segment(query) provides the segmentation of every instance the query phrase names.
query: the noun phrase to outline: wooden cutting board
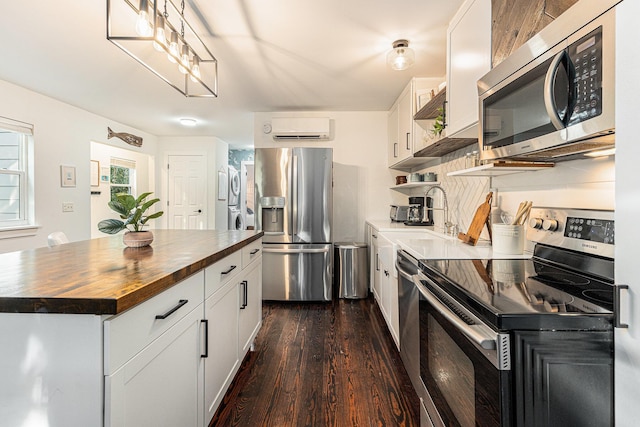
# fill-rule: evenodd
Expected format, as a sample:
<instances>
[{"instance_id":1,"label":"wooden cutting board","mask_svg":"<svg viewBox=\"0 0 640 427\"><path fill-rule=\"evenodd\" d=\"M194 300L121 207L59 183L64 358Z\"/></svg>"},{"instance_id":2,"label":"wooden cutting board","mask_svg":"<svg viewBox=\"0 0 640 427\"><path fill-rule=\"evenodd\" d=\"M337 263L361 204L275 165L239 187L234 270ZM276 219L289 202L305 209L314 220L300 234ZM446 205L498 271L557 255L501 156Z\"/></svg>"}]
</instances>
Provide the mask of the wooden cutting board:
<instances>
[{"instance_id":1,"label":"wooden cutting board","mask_svg":"<svg viewBox=\"0 0 640 427\"><path fill-rule=\"evenodd\" d=\"M490 228L488 223L491 210L491 200L494 192L488 192L485 202L480 205L476 211L471 224L466 234L464 233L459 233L458 238L464 242L475 246L483 229L486 224L490 234Z\"/></svg>"}]
</instances>

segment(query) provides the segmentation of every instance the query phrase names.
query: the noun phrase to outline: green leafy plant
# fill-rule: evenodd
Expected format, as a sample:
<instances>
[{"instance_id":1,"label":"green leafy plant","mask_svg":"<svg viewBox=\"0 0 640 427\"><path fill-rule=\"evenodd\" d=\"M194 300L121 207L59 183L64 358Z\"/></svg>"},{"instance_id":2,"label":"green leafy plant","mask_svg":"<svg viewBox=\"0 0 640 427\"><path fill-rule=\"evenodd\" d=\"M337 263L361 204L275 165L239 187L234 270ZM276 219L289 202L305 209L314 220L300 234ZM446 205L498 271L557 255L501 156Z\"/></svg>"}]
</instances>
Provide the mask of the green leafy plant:
<instances>
[{"instance_id":1,"label":"green leafy plant","mask_svg":"<svg viewBox=\"0 0 640 427\"><path fill-rule=\"evenodd\" d=\"M444 107L440 107L436 110L440 113L439 114L435 119L435 121L433 125L433 129L430 131L435 135L437 136L442 135L441 134L445 127L444 120Z\"/></svg>"},{"instance_id":2,"label":"green leafy plant","mask_svg":"<svg viewBox=\"0 0 640 427\"><path fill-rule=\"evenodd\" d=\"M146 201L147 197L153 193L147 191L136 198L129 194L121 193L116 195L116 199L109 202L108 205L112 210L120 215L120 219L111 219L103 220L98 223L98 229L102 232L109 234L115 234L126 229L130 231L143 231L142 228L146 225L149 220L163 216L163 210L146 216L145 212L160 199L156 198Z\"/></svg>"}]
</instances>

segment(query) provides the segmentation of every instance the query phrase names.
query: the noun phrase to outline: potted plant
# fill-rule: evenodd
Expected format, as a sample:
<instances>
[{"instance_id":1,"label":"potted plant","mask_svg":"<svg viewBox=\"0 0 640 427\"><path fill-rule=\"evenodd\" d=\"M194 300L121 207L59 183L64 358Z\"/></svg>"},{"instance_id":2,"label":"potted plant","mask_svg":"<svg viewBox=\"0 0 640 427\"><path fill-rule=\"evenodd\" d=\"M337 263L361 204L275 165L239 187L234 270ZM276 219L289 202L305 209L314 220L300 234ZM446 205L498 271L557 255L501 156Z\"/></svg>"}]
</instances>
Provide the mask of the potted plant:
<instances>
[{"instance_id":1,"label":"potted plant","mask_svg":"<svg viewBox=\"0 0 640 427\"><path fill-rule=\"evenodd\" d=\"M440 136L445 127L444 120L444 108L440 106L437 110L439 114L435 119L432 130L431 131L436 137Z\"/></svg>"},{"instance_id":2,"label":"potted plant","mask_svg":"<svg viewBox=\"0 0 640 427\"><path fill-rule=\"evenodd\" d=\"M109 202L108 205L112 210L120 215L120 219L109 219L103 220L98 223L98 229L102 232L109 234L116 234L123 230L127 230L122 238L126 246L133 247L141 247L150 245L153 240L153 233L150 231L144 231L143 228L149 220L163 216L163 210L146 216L145 212L160 199L156 198L146 201L147 197L153 193L147 191L136 198L129 194L121 193L116 195L116 199Z\"/></svg>"}]
</instances>

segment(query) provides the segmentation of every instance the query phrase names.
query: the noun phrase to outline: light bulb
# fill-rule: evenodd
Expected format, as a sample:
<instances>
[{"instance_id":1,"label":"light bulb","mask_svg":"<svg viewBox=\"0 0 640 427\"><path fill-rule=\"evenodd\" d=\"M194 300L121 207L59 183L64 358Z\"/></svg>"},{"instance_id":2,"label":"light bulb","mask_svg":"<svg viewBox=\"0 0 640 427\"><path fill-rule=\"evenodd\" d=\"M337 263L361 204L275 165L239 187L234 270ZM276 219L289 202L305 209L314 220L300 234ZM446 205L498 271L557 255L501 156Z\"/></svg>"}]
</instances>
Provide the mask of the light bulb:
<instances>
[{"instance_id":1,"label":"light bulb","mask_svg":"<svg viewBox=\"0 0 640 427\"><path fill-rule=\"evenodd\" d=\"M415 55L412 49L408 47L408 40L398 40L393 43L393 50L388 53L387 58L387 62L393 70L404 70L410 67L414 64L415 59Z\"/></svg>"},{"instance_id":2,"label":"light bulb","mask_svg":"<svg viewBox=\"0 0 640 427\"><path fill-rule=\"evenodd\" d=\"M189 46L185 44L185 45L182 46L180 60L178 67L179 71L184 74L188 74L189 64Z\"/></svg>"},{"instance_id":3,"label":"light bulb","mask_svg":"<svg viewBox=\"0 0 640 427\"><path fill-rule=\"evenodd\" d=\"M194 54L191 69L191 73L190 78L193 82L198 83L201 78L200 66L200 62L199 58L195 55Z\"/></svg>"},{"instance_id":4,"label":"light bulb","mask_svg":"<svg viewBox=\"0 0 640 427\"><path fill-rule=\"evenodd\" d=\"M153 31L152 25L149 19L148 4L148 0L141 0L140 4L138 17L136 21L136 31L138 35L145 37L152 35Z\"/></svg>"},{"instance_id":5,"label":"light bulb","mask_svg":"<svg viewBox=\"0 0 640 427\"><path fill-rule=\"evenodd\" d=\"M177 59L179 56L178 35L176 31L172 31L170 38L169 50L170 54L168 54L168 59L173 63L177 63Z\"/></svg>"},{"instance_id":6,"label":"light bulb","mask_svg":"<svg viewBox=\"0 0 640 427\"><path fill-rule=\"evenodd\" d=\"M164 47L167 44L165 26L165 18L161 15L156 16L156 21L155 34L154 39L153 46L157 51L162 52L164 51Z\"/></svg>"}]
</instances>

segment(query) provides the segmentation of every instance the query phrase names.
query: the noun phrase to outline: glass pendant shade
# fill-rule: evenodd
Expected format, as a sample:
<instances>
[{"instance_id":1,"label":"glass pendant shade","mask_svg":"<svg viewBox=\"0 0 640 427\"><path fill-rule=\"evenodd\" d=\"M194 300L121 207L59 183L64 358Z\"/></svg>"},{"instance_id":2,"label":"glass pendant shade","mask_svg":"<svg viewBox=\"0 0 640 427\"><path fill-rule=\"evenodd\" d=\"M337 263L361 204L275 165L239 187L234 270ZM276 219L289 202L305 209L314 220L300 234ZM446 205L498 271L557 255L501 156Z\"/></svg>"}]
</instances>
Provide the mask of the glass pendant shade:
<instances>
[{"instance_id":1,"label":"glass pendant shade","mask_svg":"<svg viewBox=\"0 0 640 427\"><path fill-rule=\"evenodd\" d=\"M180 56L178 42L178 36L177 32L173 31L172 32L170 37L169 50L170 54L168 56L169 61L173 63L177 63L176 57L177 58Z\"/></svg>"},{"instance_id":2,"label":"glass pendant shade","mask_svg":"<svg viewBox=\"0 0 640 427\"><path fill-rule=\"evenodd\" d=\"M193 60L191 66L191 73L190 78L193 82L197 83L199 78L201 80L200 61L198 57L194 55Z\"/></svg>"},{"instance_id":3,"label":"glass pendant shade","mask_svg":"<svg viewBox=\"0 0 640 427\"><path fill-rule=\"evenodd\" d=\"M405 70L412 66L415 61L415 55L413 50L408 47L408 40L398 40L393 43L393 48L387 55L387 62L390 67L394 70L399 70L397 71Z\"/></svg>"},{"instance_id":4,"label":"glass pendant shade","mask_svg":"<svg viewBox=\"0 0 640 427\"><path fill-rule=\"evenodd\" d=\"M153 31L153 27L150 21L149 14L148 0L141 0L139 10L138 17L136 21L136 33L141 36L146 37L151 36Z\"/></svg>"},{"instance_id":5,"label":"glass pendant shade","mask_svg":"<svg viewBox=\"0 0 640 427\"><path fill-rule=\"evenodd\" d=\"M165 22L165 18L161 15L156 16L156 22L154 39L153 46L158 52L163 52L167 43L166 37Z\"/></svg>"},{"instance_id":6,"label":"glass pendant shade","mask_svg":"<svg viewBox=\"0 0 640 427\"><path fill-rule=\"evenodd\" d=\"M181 73L186 74L190 71L188 71L190 65L189 56L189 48L187 45L183 45L181 49L181 54L179 63L178 68Z\"/></svg>"}]
</instances>

